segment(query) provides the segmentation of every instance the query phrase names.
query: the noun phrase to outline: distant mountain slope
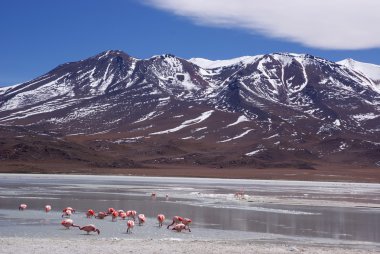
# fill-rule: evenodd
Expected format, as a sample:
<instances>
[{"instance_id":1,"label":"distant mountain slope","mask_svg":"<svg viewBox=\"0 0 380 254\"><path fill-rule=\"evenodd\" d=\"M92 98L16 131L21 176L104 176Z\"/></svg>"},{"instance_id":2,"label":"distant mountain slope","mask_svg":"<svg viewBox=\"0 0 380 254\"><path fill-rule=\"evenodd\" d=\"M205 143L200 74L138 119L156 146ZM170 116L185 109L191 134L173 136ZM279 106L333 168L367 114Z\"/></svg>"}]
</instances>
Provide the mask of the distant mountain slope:
<instances>
[{"instance_id":1,"label":"distant mountain slope","mask_svg":"<svg viewBox=\"0 0 380 254\"><path fill-rule=\"evenodd\" d=\"M107 161L129 158L142 165L167 164L203 165L215 167L283 167L312 168L327 162L354 165L358 167L376 167L380 160L380 66L346 60L336 63L309 55L278 53L214 61L198 58L187 60L169 54L156 56L148 59L136 59L121 51L112 50L104 52L84 60L60 65L46 74L31 81L11 87L0 88L0 123L4 128L2 132L7 138L6 144L27 142L21 137L28 137L44 135L44 140L62 140L113 155L107 157ZM19 127L29 130L32 134L16 134ZM17 155L21 161L26 153ZM128 162L121 165L136 165Z\"/></svg>"}]
</instances>

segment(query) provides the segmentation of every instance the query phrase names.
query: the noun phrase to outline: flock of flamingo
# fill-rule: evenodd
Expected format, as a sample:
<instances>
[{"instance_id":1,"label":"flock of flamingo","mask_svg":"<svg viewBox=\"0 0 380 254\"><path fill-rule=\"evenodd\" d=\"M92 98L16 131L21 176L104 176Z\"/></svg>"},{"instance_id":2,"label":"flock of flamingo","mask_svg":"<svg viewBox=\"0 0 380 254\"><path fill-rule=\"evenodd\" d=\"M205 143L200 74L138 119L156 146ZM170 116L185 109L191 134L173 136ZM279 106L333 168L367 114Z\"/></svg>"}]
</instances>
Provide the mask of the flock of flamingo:
<instances>
[{"instance_id":1,"label":"flock of flamingo","mask_svg":"<svg viewBox=\"0 0 380 254\"><path fill-rule=\"evenodd\" d=\"M94 217L98 219L103 219L108 216L111 216L113 222L119 218L123 220L127 219L127 228L126 233L132 233L132 229L134 228L137 216L138 224L140 227L146 222L146 218L144 214L139 214L134 210L130 210L126 211L122 210L117 210L113 208L108 208L106 212L99 211L97 214L94 210L90 209L86 212L86 217L90 218ZM83 226L76 225L71 218L70 218L72 214L76 212L72 207L67 207L63 209L61 218L65 218L60 224L67 229L73 227L80 228L78 229L84 231L88 234L91 232L96 232L100 235L100 231L94 224L90 224ZM171 229L180 232L184 230L191 232L190 227L192 220L188 218L184 218L179 216L174 216L171 224L167 226L167 229ZM161 229L165 220L165 215L159 213L157 216L158 225ZM27 204L19 204L19 210L23 211L27 209ZM51 205L46 205L44 209L46 213L50 212L52 209ZM156 198L156 194L152 192L152 198ZM165 197L168 198L168 196Z\"/></svg>"}]
</instances>

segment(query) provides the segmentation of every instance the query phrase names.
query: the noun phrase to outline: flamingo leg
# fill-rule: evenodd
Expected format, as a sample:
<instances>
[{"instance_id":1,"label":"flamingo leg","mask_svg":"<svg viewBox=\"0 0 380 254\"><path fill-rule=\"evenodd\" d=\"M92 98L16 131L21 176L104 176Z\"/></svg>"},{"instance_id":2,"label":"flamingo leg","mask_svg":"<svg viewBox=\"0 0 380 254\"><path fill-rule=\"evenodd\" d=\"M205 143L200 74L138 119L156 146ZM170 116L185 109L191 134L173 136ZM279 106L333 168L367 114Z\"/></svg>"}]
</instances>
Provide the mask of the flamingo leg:
<instances>
[{"instance_id":1,"label":"flamingo leg","mask_svg":"<svg viewBox=\"0 0 380 254\"><path fill-rule=\"evenodd\" d=\"M169 228L169 227L175 224L175 221L173 220L172 224L168 225L167 228L168 230Z\"/></svg>"}]
</instances>

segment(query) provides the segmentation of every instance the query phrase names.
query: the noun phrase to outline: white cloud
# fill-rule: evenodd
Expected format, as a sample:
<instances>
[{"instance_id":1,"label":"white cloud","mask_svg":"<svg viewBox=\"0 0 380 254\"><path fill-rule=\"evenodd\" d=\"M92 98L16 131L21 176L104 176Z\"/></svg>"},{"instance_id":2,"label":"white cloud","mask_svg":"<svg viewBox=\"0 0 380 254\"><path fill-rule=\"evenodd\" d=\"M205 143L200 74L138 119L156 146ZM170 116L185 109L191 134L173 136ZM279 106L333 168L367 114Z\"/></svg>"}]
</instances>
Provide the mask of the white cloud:
<instances>
[{"instance_id":1,"label":"white cloud","mask_svg":"<svg viewBox=\"0 0 380 254\"><path fill-rule=\"evenodd\" d=\"M187 17L198 24L225 27L236 27L243 28L256 33L261 33L270 37L287 39L310 47L328 49L363 49L380 47L380 13L380 1L376 0L144 0L148 5L171 12L177 15Z\"/></svg>"}]
</instances>

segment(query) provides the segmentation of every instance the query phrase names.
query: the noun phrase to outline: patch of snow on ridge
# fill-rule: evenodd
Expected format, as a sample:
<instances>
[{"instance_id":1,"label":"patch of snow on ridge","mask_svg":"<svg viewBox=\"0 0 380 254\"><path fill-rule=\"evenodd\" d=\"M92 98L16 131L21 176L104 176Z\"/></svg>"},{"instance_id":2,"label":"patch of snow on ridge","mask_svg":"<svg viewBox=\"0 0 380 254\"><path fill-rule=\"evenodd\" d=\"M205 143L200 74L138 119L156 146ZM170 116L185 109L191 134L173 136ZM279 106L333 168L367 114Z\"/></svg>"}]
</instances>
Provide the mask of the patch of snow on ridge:
<instances>
[{"instance_id":1,"label":"patch of snow on ridge","mask_svg":"<svg viewBox=\"0 0 380 254\"><path fill-rule=\"evenodd\" d=\"M9 86L1 87L0 88L0 95L3 94L4 94L14 88L22 84L23 83L19 83L19 84Z\"/></svg>"},{"instance_id":2,"label":"patch of snow on ridge","mask_svg":"<svg viewBox=\"0 0 380 254\"><path fill-rule=\"evenodd\" d=\"M187 73L180 73L182 74L179 74L184 76L184 80L183 81L179 81L180 85L181 83L183 87L188 90L196 90L198 87L193 83L189 74Z\"/></svg>"},{"instance_id":3,"label":"patch of snow on ridge","mask_svg":"<svg viewBox=\"0 0 380 254\"><path fill-rule=\"evenodd\" d=\"M245 154L247 156L252 156L261 152L265 150L263 149L259 149Z\"/></svg>"},{"instance_id":4,"label":"patch of snow on ridge","mask_svg":"<svg viewBox=\"0 0 380 254\"><path fill-rule=\"evenodd\" d=\"M200 116L194 119L191 119L183 122L181 125L171 129L163 131L152 133L148 134L150 135L153 135L166 134L179 131L180 130L189 126L197 124L202 122L211 116L214 111L215 110L211 110L201 114Z\"/></svg>"},{"instance_id":5,"label":"patch of snow on ridge","mask_svg":"<svg viewBox=\"0 0 380 254\"><path fill-rule=\"evenodd\" d=\"M339 147L339 151L342 151L348 148L348 145L346 143L342 142L341 141L341 145Z\"/></svg>"},{"instance_id":6,"label":"patch of snow on ridge","mask_svg":"<svg viewBox=\"0 0 380 254\"><path fill-rule=\"evenodd\" d=\"M240 63L246 64L247 63L255 61L256 59L260 57L261 56L244 56L240 57L226 60L210 60L202 58L192 58L188 60L190 62L202 68L207 69L213 69L230 66L233 65Z\"/></svg>"},{"instance_id":7,"label":"patch of snow on ridge","mask_svg":"<svg viewBox=\"0 0 380 254\"><path fill-rule=\"evenodd\" d=\"M365 114L362 114L354 115L351 117L358 121L372 120L373 119L380 117L380 115L376 115L373 113L369 113Z\"/></svg>"},{"instance_id":8,"label":"patch of snow on ridge","mask_svg":"<svg viewBox=\"0 0 380 254\"><path fill-rule=\"evenodd\" d=\"M196 132L207 129L207 127L200 127L202 128L197 128L191 132Z\"/></svg>"},{"instance_id":9,"label":"patch of snow on ridge","mask_svg":"<svg viewBox=\"0 0 380 254\"><path fill-rule=\"evenodd\" d=\"M156 112L154 111L152 112L151 112L138 120L133 123L138 123L146 120L151 119Z\"/></svg>"},{"instance_id":10,"label":"patch of snow on ridge","mask_svg":"<svg viewBox=\"0 0 380 254\"><path fill-rule=\"evenodd\" d=\"M308 82L308 75L307 75L305 67L303 63L302 62L302 61L297 60L302 67L303 74L305 81L299 88L294 91L293 92L297 93L303 90L306 86Z\"/></svg>"},{"instance_id":11,"label":"patch of snow on ridge","mask_svg":"<svg viewBox=\"0 0 380 254\"><path fill-rule=\"evenodd\" d=\"M13 112L8 115L4 117L0 118L0 122L1 121L7 120L6 121L25 118L30 117L34 115L45 113L52 112L56 110L62 109L69 106L74 105L80 102L81 101L73 100L68 100L65 98L61 99L60 99L44 103L25 110L21 110L14 112Z\"/></svg>"},{"instance_id":12,"label":"patch of snow on ridge","mask_svg":"<svg viewBox=\"0 0 380 254\"><path fill-rule=\"evenodd\" d=\"M237 120L235 122L228 125L225 127L230 127L238 124L242 122L250 121L246 116L242 115L243 116L239 116Z\"/></svg>"},{"instance_id":13,"label":"patch of snow on ridge","mask_svg":"<svg viewBox=\"0 0 380 254\"><path fill-rule=\"evenodd\" d=\"M231 141L237 139L238 139L246 135L250 132L254 130L252 129L250 129L246 131L237 136L235 136L235 137L220 141L218 141L218 143L222 143Z\"/></svg>"},{"instance_id":14,"label":"patch of snow on ridge","mask_svg":"<svg viewBox=\"0 0 380 254\"><path fill-rule=\"evenodd\" d=\"M339 119L337 119L334 121L334 125L339 126L341 126L341 123Z\"/></svg>"},{"instance_id":15,"label":"patch of snow on ridge","mask_svg":"<svg viewBox=\"0 0 380 254\"><path fill-rule=\"evenodd\" d=\"M277 133L278 134L275 134L266 138L262 138L265 139L268 140L266 139L270 139L281 136Z\"/></svg>"},{"instance_id":16,"label":"patch of snow on ridge","mask_svg":"<svg viewBox=\"0 0 380 254\"><path fill-rule=\"evenodd\" d=\"M12 98L7 101L1 107L2 110L10 110L24 107L28 105L31 105L46 101L52 98L61 96L65 95L69 95L72 90L73 85L65 82L65 78L70 74L65 74L67 75L62 76L55 80L49 82L41 86L36 89L18 93Z\"/></svg>"},{"instance_id":17,"label":"patch of snow on ridge","mask_svg":"<svg viewBox=\"0 0 380 254\"><path fill-rule=\"evenodd\" d=\"M112 143L122 144L127 143L134 143L138 141L139 140L144 138L144 136L139 136L135 137L127 138L115 140Z\"/></svg>"},{"instance_id":18,"label":"patch of snow on ridge","mask_svg":"<svg viewBox=\"0 0 380 254\"><path fill-rule=\"evenodd\" d=\"M344 66L351 70L355 72L359 78L361 80L364 82L375 91L380 94L380 66L378 65L371 64L367 63L359 62L352 59L346 59L336 63L343 66ZM362 75L365 77L360 77Z\"/></svg>"},{"instance_id":19,"label":"patch of snow on ridge","mask_svg":"<svg viewBox=\"0 0 380 254\"><path fill-rule=\"evenodd\" d=\"M343 60L336 63L339 64L355 70L360 72L367 76L375 81L380 81L380 66L378 65L360 62L352 59L347 59Z\"/></svg>"}]
</instances>

